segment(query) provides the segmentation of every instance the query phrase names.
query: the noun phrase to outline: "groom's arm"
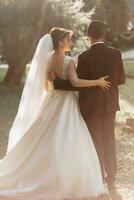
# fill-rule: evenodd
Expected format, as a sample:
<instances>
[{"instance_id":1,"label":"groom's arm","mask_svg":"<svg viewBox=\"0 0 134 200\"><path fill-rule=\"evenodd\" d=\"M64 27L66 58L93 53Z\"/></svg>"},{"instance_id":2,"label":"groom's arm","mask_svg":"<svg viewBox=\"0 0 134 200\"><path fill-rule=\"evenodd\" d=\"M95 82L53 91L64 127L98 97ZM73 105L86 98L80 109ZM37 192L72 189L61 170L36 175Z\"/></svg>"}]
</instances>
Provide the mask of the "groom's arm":
<instances>
[{"instance_id":1,"label":"groom's arm","mask_svg":"<svg viewBox=\"0 0 134 200\"><path fill-rule=\"evenodd\" d=\"M82 89L81 87L76 87L72 86L71 82L68 80L61 80L63 79L56 78L54 81L54 87L55 89L64 90L78 91ZM85 59L84 58L83 54L82 54L80 55L79 55L78 59L77 72L78 78L87 79L88 75L88 74L86 66L88 66L85 64L87 64Z\"/></svg>"},{"instance_id":2,"label":"groom's arm","mask_svg":"<svg viewBox=\"0 0 134 200\"><path fill-rule=\"evenodd\" d=\"M70 81L69 80L65 80L58 78L57 77L54 81L54 89L61 90L65 90L70 91L68 90L73 91L77 91L78 89L72 85Z\"/></svg>"}]
</instances>

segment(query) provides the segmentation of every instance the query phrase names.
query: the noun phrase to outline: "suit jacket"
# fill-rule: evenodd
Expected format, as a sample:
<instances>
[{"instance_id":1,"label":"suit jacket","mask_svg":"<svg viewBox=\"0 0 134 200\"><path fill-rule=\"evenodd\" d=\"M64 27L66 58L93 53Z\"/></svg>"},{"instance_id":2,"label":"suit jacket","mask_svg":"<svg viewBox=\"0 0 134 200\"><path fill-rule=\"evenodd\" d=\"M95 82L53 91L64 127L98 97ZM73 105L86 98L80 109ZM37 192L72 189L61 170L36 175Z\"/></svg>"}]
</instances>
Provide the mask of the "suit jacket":
<instances>
[{"instance_id":1,"label":"suit jacket","mask_svg":"<svg viewBox=\"0 0 134 200\"><path fill-rule=\"evenodd\" d=\"M70 81L68 81L57 79L54 82L54 87L55 89L66 90L78 90L80 91L79 96L79 100L80 108L82 115L86 118L90 115L102 113L107 112L115 112L120 109L119 104L119 98L118 85L124 84L125 82L125 75L122 61L121 54L119 50L115 48L107 46L103 43L99 43L93 45L87 50L79 55L78 61L77 72L79 78L82 79L95 80L103 76L109 76L108 80L111 82L111 88L105 91L102 90L99 86L87 88L76 88L71 85Z\"/></svg>"}]
</instances>

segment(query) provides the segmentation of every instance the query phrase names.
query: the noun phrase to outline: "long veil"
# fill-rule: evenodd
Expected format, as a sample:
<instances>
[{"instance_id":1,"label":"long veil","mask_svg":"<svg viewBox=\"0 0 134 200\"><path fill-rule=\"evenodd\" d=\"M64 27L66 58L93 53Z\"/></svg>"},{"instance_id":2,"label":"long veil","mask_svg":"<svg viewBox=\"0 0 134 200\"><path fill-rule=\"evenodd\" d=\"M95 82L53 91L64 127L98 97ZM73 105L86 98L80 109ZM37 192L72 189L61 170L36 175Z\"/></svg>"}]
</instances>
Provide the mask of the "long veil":
<instances>
[{"instance_id":1,"label":"long veil","mask_svg":"<svg viewBox=\"0 0 134 200\"><path fill-rule=\"evenodd\" d=\"M40 39L33 57L28 75L25 83L20 102L17 114L14 121L9 133L9 137L7 149L7 155L11 149L16 145L25 134L26 132L37 118L44 100L47 91L45 91L44 84L46 77L46 70L47 72L49 54L53 51L53 44L52 39L50 34L46 34Z\"/></svg>"}]
</instances>

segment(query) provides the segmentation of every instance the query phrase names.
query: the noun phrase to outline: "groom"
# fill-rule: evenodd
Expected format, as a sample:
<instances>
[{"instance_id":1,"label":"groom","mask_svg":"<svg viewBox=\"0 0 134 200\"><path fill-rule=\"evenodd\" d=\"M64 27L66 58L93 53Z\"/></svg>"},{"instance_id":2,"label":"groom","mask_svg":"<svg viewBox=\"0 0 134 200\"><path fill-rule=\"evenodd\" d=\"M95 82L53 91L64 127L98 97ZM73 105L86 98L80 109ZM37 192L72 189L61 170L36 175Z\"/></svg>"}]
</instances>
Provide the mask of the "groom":
<instances>
[{"instance_id":1,"label":"groom","mask_svg":"<svg viewBox=\"0 0 134 200\"><path fill-rule=\"evenodd\" d=\"M97 79L103 76L109 76L109 80L111 83L111 88L105 91L103 91L100 87L82 88L74 88L68 80L55 79L54 84L55 89L64 90L79 90L79 101L80 109L81 113L84 118L93 140L99 157L103 178L107 184L109 192L115 191L115 179L117 168L116 154L115 139L114 128L116 111L120 110L119 105L119 97L118 86L125 83L125 76L121 56L121 54L119 50L108 46L103 42L105 34L104 25L102 22L96 20L89 23L87 34L91 42L91 47L87 50L79 55L78 60L77 73L79 78L84 79L92 80Z\"/></svg>"}]
</instances>

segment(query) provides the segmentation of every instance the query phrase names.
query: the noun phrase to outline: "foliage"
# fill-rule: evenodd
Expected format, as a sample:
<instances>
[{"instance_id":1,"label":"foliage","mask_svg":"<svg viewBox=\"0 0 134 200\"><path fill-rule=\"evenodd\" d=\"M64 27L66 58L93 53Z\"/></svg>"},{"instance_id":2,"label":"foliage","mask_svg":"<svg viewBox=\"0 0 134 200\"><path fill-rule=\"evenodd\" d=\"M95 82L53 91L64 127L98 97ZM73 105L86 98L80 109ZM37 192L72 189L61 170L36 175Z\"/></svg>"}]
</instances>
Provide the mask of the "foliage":
<instances>
[{"instance_id":1,"label":"foliage","mask_svg":"<svg viewBox=\"0 0 134 200\"><path fill-rule=\"evenodd\" d=\"M30 1L24 0L21 1L17 0L10 0L12 1L4 0L0 0L0 34L4 47L3 53L6 57L7 61L9 65L9 68L3 82L13 85L20 84L20 82L24 73L26 64L29 62L32 57L36 45L40 37L49 31L52 27L57 26L68 28L74 30L74 42L79 37L83 37L85 26L88 22L87 14L82 10L83 4L82 0L74 0L76 1L68 0L69 1L63 0L52 1L36 0L28 0Z\"/></svg>"},{"instance_id":2,"label":"foliage","mask_svg":"<svg viewBox=\"0 0 134 200\"><path fill-rule=\"evenodd\" d=\"M95 13L92 17L92 19L98 19L104 21L107 26L107 39L112 42L113 45L116 46L116 44L120 46L122 46L122 43L119 42L120 38L119 35L127 31L127 27L129 19L128 6L126 0L98 0L96 4L96 8Z\"/></svg>"}]
</instances>

